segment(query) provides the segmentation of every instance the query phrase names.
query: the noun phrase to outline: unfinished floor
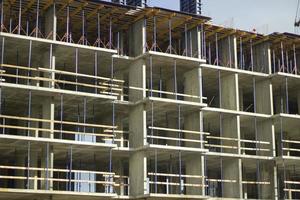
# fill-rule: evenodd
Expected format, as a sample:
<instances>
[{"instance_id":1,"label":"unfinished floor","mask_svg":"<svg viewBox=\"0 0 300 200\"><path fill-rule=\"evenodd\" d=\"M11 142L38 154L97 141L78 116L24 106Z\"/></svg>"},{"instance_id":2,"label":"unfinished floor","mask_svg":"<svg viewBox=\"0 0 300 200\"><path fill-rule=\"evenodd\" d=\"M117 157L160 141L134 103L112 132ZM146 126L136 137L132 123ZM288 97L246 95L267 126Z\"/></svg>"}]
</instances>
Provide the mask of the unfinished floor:
<instances>
[{"instance_id":1,"label":"unfinished floor","mask_svg":"<svg viewBox=\"0 0 300 200\"><path fill-rule=\"evenodd\" d=\"M0 199L6 200L29 199L182 199L300 199L300 191L300 77L298 64L300 60L299 36L288 33L265 35L218 26L211 23L209 17L150 7L140 8L99 1L4 0L1 4L0 65Z\"/></svg>"}]
</instances>

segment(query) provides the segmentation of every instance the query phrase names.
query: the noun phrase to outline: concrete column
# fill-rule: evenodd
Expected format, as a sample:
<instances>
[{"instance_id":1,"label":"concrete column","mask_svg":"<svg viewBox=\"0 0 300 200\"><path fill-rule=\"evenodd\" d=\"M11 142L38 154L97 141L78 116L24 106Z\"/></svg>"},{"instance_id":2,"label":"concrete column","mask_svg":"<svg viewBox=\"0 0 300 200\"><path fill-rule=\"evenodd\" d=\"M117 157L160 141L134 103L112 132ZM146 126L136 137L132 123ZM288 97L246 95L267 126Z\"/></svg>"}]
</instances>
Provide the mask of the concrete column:
<instances>
[{"instance_id":1,"label":"concrete column","mask_svg":"<svg viewBox=\"0 0 300 200\"><path fill-rule=\"evenodd\" d=\"M271 74L270 73L272 72L271 65L271 55L270 44L269 42L265 42L257 45L253 46L253 57L254 71L262 72Z\"/></svg>"},{"instance_id":2,"label":"concrete column","mask_svg":"<svg viewBox=\"0 0 300 200\"><path fill-rule=\"evenodd\" d=\"M273 101L272 92L272 85L270 80L268 79L266 80L260 81L256 81L255 86L256 95L255 93L256 101L256 112L258 113L269 114L273 114L273 104L272 99Z\"/></svg>"},{"instance_id":3,"label":"concrete column","mask_svg":"<svg viewBox=\"0 0 300 200\"><path fill-rule=\"evenodd\" d=\"M230 36L229 36L220 40L219 43L219 53L220 65L227 67L233 68L237 68L238 63L237 58L237 41L236 36L232 35Z\"/></svg>"},{"instance_id":4,"label":"concrete column","mask_svg":"<svg viewBox=\"0 0 300 200\"><path fill-rule=\"evenodd\" d=\"M238 79L238 74L229 74L231 75L222 76L221 79L221 108L233 110L238 110L239 108L239 102L238 98L239 94Z\"/></svg>"},{"instance_id":5,"label":"concrete column","mask_svg":"<svg viewBox=\"0 0 300 200\"><path fill-rule=\"evenodd\" d=\"M124 164L121 160L117 160L113 162L113 169L114 167L113 172L114 172L117 174L115 175L124 176ZM115 187L115 189L118 195L119 195L123 196L125 193L125 186L122 184L126 183L123 181L125 180L121 178L117 180L115 180L119 185L120 183L120 187Z\"/></svg>"},{"instance_id":6,"label":"concrete column","mask_svg":"<svg viewBox=\"0 0 300 200\"><path fill-rule=\"evenodd\" d=\"M129 161L130 192L130 195L134 197L142 196L148 192L147 177L147 158L144 151L136 151L131 154ZM129 124L130 138L129 136L130 144L130 148L136 149L145 146L147 143L146 112L143 104L138 104L130 108L129 113ZM129 72L129 86L139 88L138 90L134 89L130 89L129 94L129 100L132 102L136 102L142 100L146 97L146 69L145 60L139 59L133 63L130 67Z\"/></svg>"},{"instance_id":7,"label":"concrete column","mask_svg":"<svg viewBox=\"0 0 300 200\"><path fill-rule=\"evenodd\" d=\"M184 93L189 95L198 96L201 98L197 99L199 98L195 98L185 97L184 99L185 101L189 101L203 103L202 94L202 72L201 68L196 68L185 73L184 76Z\"/></svg>"},{"instance_id":8,"label":"concrete column","mask_svg":"<svg viewBox=\"0 0 300 200\"><path fill-rule=\"evenodd\" d=\"M146 65L144 60L142 59L140 59L131 64L131 65L129 69L129 86L131 87L133 87L129 89L129 101L131 101L133 102L141 100L146 97Z\"/></svg>"},{"instance_id":9,"label":"concrete column","mask_svg":"<svg viewBox=\"0 0 300 200\"><path fill-rule=\"evenodd\" d=\"M242 198L242 163L241 159L234 158L230 159L224 158L223 161L222 165L223 179L236 180L236 183L223 183L223 195L224 197L233 198ZM240 139L240 117L238 116L224 116L223 114L221 124L222 122L222 137L235 138ZM235 142L237 141L224 140L221 145L237 147L237 149L223 149L223 152L226 153L240 154L240 143Z\"/></svg>"},{"instance_id":10,"label":"concrete column","mask_svg":"<svg viewBox=\"0 0 300 200\"><path fill-rule=\"evenodd\" d=\"M51 98L44 99L43 103L42 104L42 118L47 120L51 120L51 122L49 123L43 122L42 124L42 128L50 130L50 132L42 132L42 137L53 139L54 137L54 122L52 122L56 119L54 118L55 110L55 106L53 98L49 97ZM48 149L49 148L47 151L47 146L44 147L42 152L41 161L41 167L46 169L46 168L50 169L53 168L54 162L54 154L53 149L49 143ZM52 190L53 188L53 181L49 181L46 183L47 181L41 181L41 188L43 189L47 189ZM41 177L44 178L52 178L53 176L53 172L51 171L42 171L41 173ZM47 184L48 184L48 188L46 188Z\"/></svg>"},{"instance_id":11,"label":"concrete column","mask_svg":"<svg viewBox=\"0 0 300 200\"><path fill-rule=\"evenodd\" d=\"M145 20L143 19L141 19L130 26L129 31L129 55L135 57L145 53L146 51L145 44L146 46L146 29Z\"/></svg>"},{"instance_id":12,"label":"concrete column","mask_svg":"<svg viewBox=\"0 0 300 200\"><path fill-rule=\"evenodd\" d=\"M57 20L55 6L53 5L47 9L45 13L45 34L46 38L52 31L51 37L47 38L49 39L56 40L57 28Z\"/></svg>"},{"instance_id":13,"label":"concrete column","mask_svg":"<svg viewBox=\"0 0 300 200\"><path fill-rule=\"evenodd\" d=\"M187 183L192 184L202 184L202 188L196 187L187 187L186 190L187 195L205 195L205 189L204 184L205 186L204 169L204 156L202 156L198 154L194 155L192 155L187 157L185 161L186 173L187 175L191 175L202 176L202 178L188 178L186 179ZM197 131L203 131L203 113L201 112L195 112L185 116L185 120L184 129L188 130ZM185 138L190 139L197 140L201 140L203 139L201 135L189 134L187 134ZM200 148L204 148L204 143L189 143L188 147Z\"/></svg>"}]
</instances>

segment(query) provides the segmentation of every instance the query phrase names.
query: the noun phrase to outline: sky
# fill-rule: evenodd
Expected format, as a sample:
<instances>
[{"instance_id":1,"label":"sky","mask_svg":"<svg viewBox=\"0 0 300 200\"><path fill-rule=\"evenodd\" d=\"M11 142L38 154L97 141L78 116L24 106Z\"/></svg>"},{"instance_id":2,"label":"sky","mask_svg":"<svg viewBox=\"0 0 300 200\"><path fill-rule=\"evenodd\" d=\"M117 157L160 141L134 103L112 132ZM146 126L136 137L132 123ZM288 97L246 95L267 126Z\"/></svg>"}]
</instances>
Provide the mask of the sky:
<instances>
[{"instance_id":1,"label":"sky","mask_svg":"<svg viewBox=\"0 0 300 200\"><path fill-rule=\"evenodd\" d=\"M274 32L281 32L300 33L300 29L295 32L294 25L297 7L298 0L202 0L203 5L202 10L202 15L207 16L212 18L212 22L216 24L250 31L254 29L258 32L266 34ZM179 10L179 0L148 0L151 6L156 6L163 7L171 9Z\"/></svg>"}]
</instances>

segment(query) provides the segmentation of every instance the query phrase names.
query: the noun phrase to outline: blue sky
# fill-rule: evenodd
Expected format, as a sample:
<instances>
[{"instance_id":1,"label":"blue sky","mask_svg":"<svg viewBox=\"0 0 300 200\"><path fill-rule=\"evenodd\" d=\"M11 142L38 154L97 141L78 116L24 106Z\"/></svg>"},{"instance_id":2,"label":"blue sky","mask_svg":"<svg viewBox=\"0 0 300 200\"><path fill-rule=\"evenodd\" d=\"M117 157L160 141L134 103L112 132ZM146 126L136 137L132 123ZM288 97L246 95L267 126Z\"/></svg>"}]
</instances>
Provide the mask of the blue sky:
<instances>
[{"instance_id":1,"label":"blue sky","mask_svg":"<svg viewBox=\"0 0 300 200\"><path fill-rule=\"evenodd\" d=\"M233 25L234 28L238 28L246 30L251 30L255 29L259 32L263 33L280 32L290 32L294 33L294 24L296 12L297 4L298 0L202 0L203 4L203 15L208 16L213 18L213 23L217 24L226 25ZM179 10L179 0L148 0L150 4L156 6L165 7L171 9Z\"/></svg>"}]
</instances>

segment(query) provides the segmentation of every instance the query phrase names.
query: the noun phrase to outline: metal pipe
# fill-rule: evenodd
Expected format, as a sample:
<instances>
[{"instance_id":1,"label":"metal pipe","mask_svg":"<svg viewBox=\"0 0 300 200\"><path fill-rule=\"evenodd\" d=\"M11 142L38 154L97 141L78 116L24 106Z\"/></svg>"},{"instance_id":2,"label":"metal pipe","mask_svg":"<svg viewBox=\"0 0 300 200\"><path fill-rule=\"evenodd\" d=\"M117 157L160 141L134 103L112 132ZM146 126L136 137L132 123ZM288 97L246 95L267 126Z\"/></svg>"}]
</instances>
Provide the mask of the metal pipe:
<instances>
[{"instance_id":1,"label":"metal pipe","mask_svg":"<svg viewBox=\"0 0 300 200\"><path fill-rule=\"evenodd\" d=\"M232 37L228 37L228 43L229 57L229 63L230 69L232 66L232 58L231 45L231 39L230 38Z\"/></svg>"},{"instance_id":2,"label":"metal pipe","mask_svg":"<svg viewBox=\"0 0 300 200\"><path fill-rule=\"evenodd\" d=\"M100 15L99 11L98 9L97 16L97 32L98 46L99 48L101 45L101 30Z\"/></svg>"},{"instance_id":3,"label":"metal pipe","mask_svg":"<svg viewBox=\"0 0 300 200\"><path fill-rule=\"evenodd\" d=\"M1 27L0 32L2 32L4 27L4 18L3 20L4 14L4 1L2 0L1 5Z\"/></svg>"},{"instance_id":4,"label":"metal pipe","mask_svg":"<svg viewBox=\"0 0 300 200\"><path fill-rule=\"evenodd\" d=\"M49 154L50 150L49 149L49 142L47 142L46 147L46 157L45 155L46 161L46 190L49 190L49 181L48 183L49 179Z\"/></svg>"},{"instance_id":5,"label":"metal pipe","mask_svg":"<svg viewBox=\"0 0 300 200\"><path fill-rule=\"evenodd\" d=\"M288 86L288 79L289 78L285 77L285 86L286 100L286 111L288 115L289 113L289 98L288 95L289 97Z\"/></svg>"},{"instance_id":6,"label":"metal pipe","mask_svg":"<svg viewBox=\"0 0 300 200\"><path fill-rule=\"evenodd\" d=\"M29 189L30 189L30 178L29 180L30 174L30 170L31 154L31 143L32 142L28 141L27 146L27 181L26 188Z\"/></svg>"},{"instance_id":7,"label":"metal pipe","mask_svg":"<svg viewBox=\"0 0 300 200\"><path fill-rule=\"evenodd\" d=\"M150 97L154 96L153 95L153 59L151 55L150 56L149 60L150 64Z\"/></svg>"},{"instance_id":8,"label":"metal pipe","mask_svg":"<svg viewBox=\"0 0 300 200\"><path fill-rule=\"evenodd\" d=\"M175 99L178 100L177 91L177 62L175 58L174 60L174 67L173 65L174 69L173 68L174 71L173 73L174 77L174 87Z\"/></svg>"},{"instance_id":9,"label":"metal pipe","mask_svg":"<svg viewBox=\"0 0 300 200\"><path fill-rule=\"evenodd\" d=\"M283 44L281 41L281 55L282 59L281 57L282 61L283 72L285 72L285 68L284 70L285 66L284 55L283 48ZM281 71L281 70L280 69L280 71Z\"/></svg>"},{"instance_id":10,"label":"metal pipe","mask_svg":"<svg viewBox=\"0 0 300 200\"><path fill-rule=\"evenodd\" d=\"M216 63L218 67L219 65L219 54L218 50L219 52L218 45L218 35L216 32L215 36L216 48Z\"/></svg>"},{"instance_id":11,"label":"metal pipe","mask_svg":"<svg viewBox=\"0 0 300 200\"><path fill-rule=\"evenodd\" d=\"M168 21L169 35L169 43L170 53L172 53L172 24L171 17Z\"/></svg>"},{"instance_id":12,"label":"metal pipe","mask_svg":"<svg viewBox=\"0 0 300 200\"><path fill-rule=\"evenodd\" d=\"M76 48L75 51L75 67L76 79L75 77L76 81L76 91L78 91L78 83L77 85L78 81L78 75L77 77L78 69L78 48Z\"/></svg>"},{"instance_id":13,"label":"metal pipe","mask_svg":"<svg viewBox=\"0 0 300 200\"><path fill-rule=\"evenodd\" d=\"M298 73L297 65L296 52L296 48L294 43L293 47L294 61L294 69L296 76Z\"/></svg>"},{"instance_id":14,"label":"metal pipe","mask_svg":"<svg viewBox=\"0 0 300 200\"><path fill-rule=\"evenodd\" d=\"M157 151L155 148L155 175L154 179L155 187L155 193L159 192L158 191L157 182Z\"/></svg>"},{"instance_id":15,"label":"metal pipe","mask_svg":"<svg viewBox=\"0 0 300 200\"><path fill-rule=\"evenodd\" d=\"M112 19L110 16L109 27L109 48L112 49Z\"/></svg>"},{"instance_id":16,"label":"metal pipe","mask_svg":"<svg viewBox=\"0 0 300 200\"><path fill-rule=\"evenodd\" d=\"M251 63L251 71L254 71L254 64L253 51L253 43L251 38L250 43L250 49Z\"/></svg>"},{"instance_id":17,"label":"metal pipe","mask_svg":"<svg viewBox=\"0 0 300 200\"><path fill-rule=\"evenodd\" d=\"M63 104L64 98L63 100L63 95L61 92L60 97L60 139L64 138L63 137L63 108L64 110Z\"/></svg>"},{"instance_id":18,"label":"metal pipe","mask_svg":"<svg viewBox=\"0 0 300 200\"><path fill-rule=\"evenodd\" d=\"M69 178L68 187L68 191L71 191L72 187L72 176L73 160L73 151L72 146L70 146L69 155Z\"/></svg>"},{"instance_id":19,"label":"metal pipe","mask_svg":"<svg viewBox=\"0 0 300 200\"><path fill-rule=\"evenodd\" d=\"M98 55L97 51L95 51L94 56L94 76L97 77L98 75ZM95 81L95 86L99 85L98 84L98 81L95 77L94 83ZM95 94L97 94L97 87L95 87Z\"/></svg>"},{"instance_id":20,"label":"metal pipe","mask_svg":"<svg viewBox=\"0 0 300 200\"><path fill-rule=\"evenodd\" d=\"M38 37L39 23L39 6L40 2L41 1L37 0L37 6L36 10L37 8L36 15L36 26L35 29L36 27L35 37Z\"/></svg>"},{"instance_id":21,"label":"metal pipe","mask_svg":"<svg viewBox=\"0 0 300 200\"><path fill-rule=\"evenodd\" d=\"M19 11L18 26L18 32L19 36L21 32L21 19L22 15L21 17L22 13L22 0L19 0Z\"/></svg>"},{"instance_id":22,"label":"metal pipe","mask_svg":"<svg viewBox=\"0 0 300 200\"><path fill-rule=\"evenodd\" d=\"M240 37L240 68L243 69L243 50L242 37Z\"/></svg>"},{"instance_id":23,"label":"metal pipe","mask_svg":"<svg viewBox=\"0 0 300 200\"><path fill-rule=\"evenodd\" d=\"M154 51L157 51L157 33L156 20L156 16L154 16L153 19L153 43Z\"/></svg>"},{"instance_id":24,"label":"metal pipe","mask_svg":"<svg viewBox=\"0 0 300 200\"><path fill-rule=\"evenodd\" d=\"M67 42L71 42L70 39L70 9L68 4L67 9L67 31L66 29L67 35L66 36Z\"/></svg>"},{"instance_id":25,"label":"metal pipe","mask_svg":"<svg viewBox=\"0 0 300 200\"><path fill-rule=\"evenodd\" d=\"M187 24L185 24L185 34L184 32L185 36L185 53L187 57L188 55L188 42L187 29Z\"/></svg>"},{"instance_id":26,"label":"metal pipe","mask_svg":"<svg viewBox=\"0 0 300 200\"><path fill-rule=\"evenodd\" d=\"M274 49L273 51L273 73L277 72L276 71L276 57Z\"/></svg>"}]
</instances>

